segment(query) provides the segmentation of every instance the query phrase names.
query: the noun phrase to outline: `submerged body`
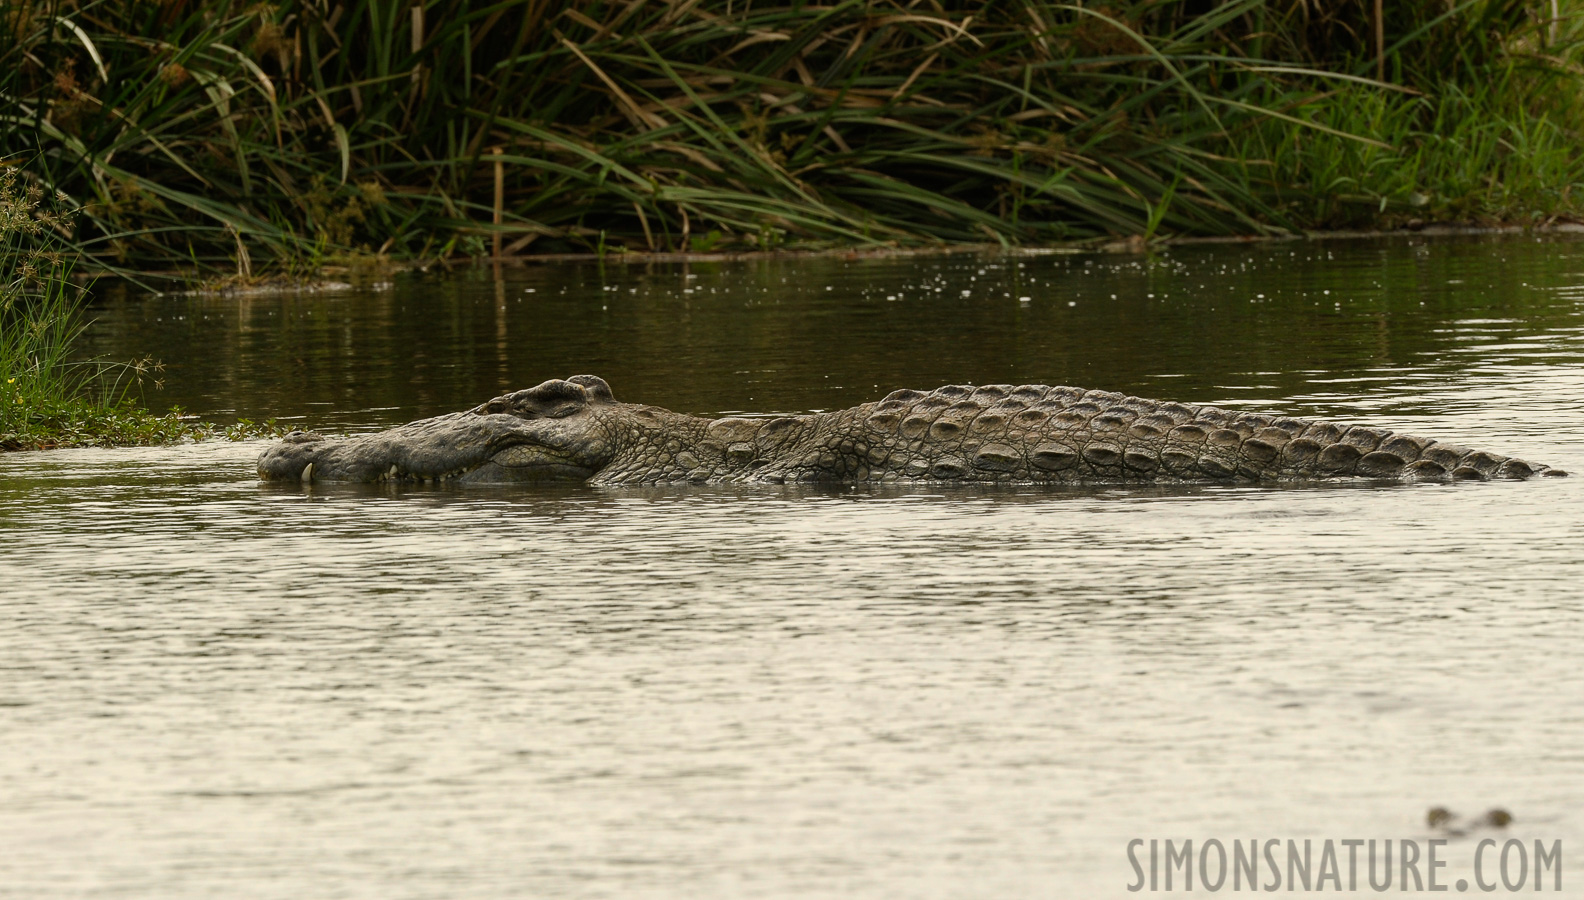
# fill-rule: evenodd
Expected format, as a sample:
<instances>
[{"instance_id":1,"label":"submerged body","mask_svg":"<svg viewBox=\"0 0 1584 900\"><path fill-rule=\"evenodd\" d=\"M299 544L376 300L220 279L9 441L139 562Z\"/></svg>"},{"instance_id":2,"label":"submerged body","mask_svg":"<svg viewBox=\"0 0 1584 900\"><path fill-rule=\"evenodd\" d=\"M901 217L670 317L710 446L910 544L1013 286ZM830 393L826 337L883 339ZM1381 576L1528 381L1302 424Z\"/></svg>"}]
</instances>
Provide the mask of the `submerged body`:
<instances>
[{"instance_id":1,"label":"submerged body","mask_svg":"<svg viewBox=\"0 0 1584 900\"><path fill-rule=\"evenodd\" d=\"M419 421L374 434L339 440L297 431L262 453L258 473L266 480L362 482L454 480L487 483L557 480L610 484L946 481L967 483L1288 482L1349 478L1412 481L1515 478L1566 473L1502 455L1368 427L1143 399L1110 392L1038 385L945 386L930 392L896 391L882 400L835 412L776 418L702 418L615 400L607 383L595 376L575 376L493 399L475 409Z\"/></svg>"}]
</instances>

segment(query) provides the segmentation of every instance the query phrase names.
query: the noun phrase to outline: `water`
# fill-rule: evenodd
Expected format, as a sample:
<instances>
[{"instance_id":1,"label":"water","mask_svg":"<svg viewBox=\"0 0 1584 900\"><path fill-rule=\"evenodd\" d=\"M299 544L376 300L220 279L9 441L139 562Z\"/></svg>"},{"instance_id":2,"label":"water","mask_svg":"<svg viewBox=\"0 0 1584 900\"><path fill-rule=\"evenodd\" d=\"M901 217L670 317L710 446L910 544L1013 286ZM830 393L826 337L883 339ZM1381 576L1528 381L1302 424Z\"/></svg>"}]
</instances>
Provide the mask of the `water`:
<instances>
[{"instance_id":1,"label":"water","mask_svg":"<svg viewBox=\"0 0 1584 900\"><path fill-rule=\"evenodd\" d=\"M257 443L0 455L0 735L0 897L1131 897L1130 839L1429 839L1425 809L1512 810L1511 837L1563 842L1564 895L1580 896L1577 855L1584 846L1584 676L1575 662L1584 624L1584 478L1460 485L959 490L279 487L252 478ZM587 371L609 378L618 397L699 413L825 410L942 382L1049 382L1335 417L1413 430L1584 472L1584 243L1511 239L1184 247L1164 257L941 258L516 270L407 277L347 294L233 299L123 297L100 307L95 351L165 358L164 390L149 397L216 419L278 415L308 426L355 432L472 405L502 390ZM1443 848L1442 884L1470 876L1474 836Z\"/></svg>"}]
</instances>

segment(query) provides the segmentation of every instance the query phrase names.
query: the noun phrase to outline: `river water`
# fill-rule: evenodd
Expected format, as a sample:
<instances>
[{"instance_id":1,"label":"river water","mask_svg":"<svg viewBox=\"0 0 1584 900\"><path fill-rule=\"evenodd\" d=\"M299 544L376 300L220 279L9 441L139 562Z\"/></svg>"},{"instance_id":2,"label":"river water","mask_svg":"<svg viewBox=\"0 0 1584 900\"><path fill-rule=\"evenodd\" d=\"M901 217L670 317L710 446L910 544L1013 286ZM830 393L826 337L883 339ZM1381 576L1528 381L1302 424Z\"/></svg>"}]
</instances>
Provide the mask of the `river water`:
<instances>
[{"instance_id":1,"label":"river water","mask_svg":"<svg viewBox=\"0 0 1584 900\"><path fill-rule=\"evenodd\" d=\"M1131 896L1130 840L1314 840L1428 840L1427 808L1512 811L1507 837L1562 843L1565 895L1584 896L1584 679L1584 477L1459 485L1037 489L284 488L255 481L256 443L0 455L0 897L212 898L781 897L1038 898ZM165 359L164 388L147 399L220 421L275 416L306 427L357 432L469 406L506 390L587 371L609 379L618 397L701 414L818 411L945 383L1067 383L1181 400L1339 417L1463 442L1584 473L1584 242L1559 238L1403 239L1180 247L1158 255L963 256L529 268L407 275L347 292L226 299L128 294L98 305L93 352ZM1470 871L1473 835L1441 848L1443 885Z\"/></svg>"}]
</instances>

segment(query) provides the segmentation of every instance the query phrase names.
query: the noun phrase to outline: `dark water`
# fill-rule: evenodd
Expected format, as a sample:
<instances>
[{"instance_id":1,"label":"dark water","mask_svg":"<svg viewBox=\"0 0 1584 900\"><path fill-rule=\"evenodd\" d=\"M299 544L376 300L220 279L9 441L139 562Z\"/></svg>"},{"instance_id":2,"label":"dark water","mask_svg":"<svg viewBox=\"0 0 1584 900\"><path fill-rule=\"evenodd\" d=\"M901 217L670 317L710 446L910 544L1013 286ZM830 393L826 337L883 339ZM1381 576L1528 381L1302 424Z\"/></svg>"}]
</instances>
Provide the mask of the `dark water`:
<instances>
[{"instance_id":1,"label":"dark water","mask_svg":"<svg viewBox=\"0 0 1584 900\"><path fill-rule=\"evenodd\" d=\"M1576 874L1584 847L1583 478L1448 486L1042 490L279 489L253 480L254 443L0 455L0 897L1128 897L1130 839L1427 839L1426 808L1511 809L1509 836L1563 842L1563 895L1584 896ZM406 276L348 293L227 299L122 297L100 307L96 352L165 359L165 388L148 399L215 418L280 416L313 427L359 431L474 404L504 390L586 371L607 377L619 397L699 413L823 410L947 382L1071 383L1162 397L1338 416L1466 442L1584 473L1584 243L1511 239L1186 247L1161 256L962 257L523 269ZM1444 847L1443 885L1469 875L1477 836Z\"/></svg>"},{"instance_id":2,"label":"dark water","mask_svg":"<svg viewBox=\"0 0 1584 900\"><path fill-rule=\"evenodd\" d=\"M167 362L166 388L147 399L213 417L300 417L309 424L362 428L460 409L502 392L585 371L607 378L620 398L697 413L841 408L874 399L901 385L926 387L955 382L1072 384L1202 401L1249 401L1312 412L1444 413L1424 392L1469 375L1578 359L1584 243L1508 239L1183 248L1158 257L1075 255L1016 258L953 257L634 266L565 266L506 269L498 282L489 269L413 275L357 292L247 298L129 297L103 307L92 350L116 359L150 354Z\"/></svg>"}]
</instances>

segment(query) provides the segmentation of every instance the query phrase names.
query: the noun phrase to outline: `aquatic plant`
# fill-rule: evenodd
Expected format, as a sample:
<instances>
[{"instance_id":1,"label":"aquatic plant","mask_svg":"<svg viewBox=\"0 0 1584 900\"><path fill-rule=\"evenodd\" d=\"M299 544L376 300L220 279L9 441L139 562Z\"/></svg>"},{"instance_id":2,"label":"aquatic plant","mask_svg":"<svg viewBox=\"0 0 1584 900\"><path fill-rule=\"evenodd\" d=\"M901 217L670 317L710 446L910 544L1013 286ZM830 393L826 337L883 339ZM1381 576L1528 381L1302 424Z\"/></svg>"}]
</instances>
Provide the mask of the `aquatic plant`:
<instances>
[{"instance_id":1,"label":"aquatic plant","mask_svg":"<svg viewBox=\"0 0 1584 900\"><path fill-rule=\"evenodd\" d=\"M296 268L329 252L412 257L579 249L599 252L938 242L1040 243L1121 235L1266 233L1403 213L1505 218L1573 214L1584 165L1560 152L1577 138L1579 71L1573 61L1574 3L1462 0L1446 4L1311 3L1306 0L920 3L880 0L761 4L735 0L671 3L427 0L411 5L359 0L109 3L98 0L15 0L0 17L0 153L32 152L27 176L80 210L75 238L92 264L198 263L250 271L256 262Z\"/></svg>"},{"instance_id":2,"label":"aquatic plant","mask_svg":"<svg viewBox=\"0 0 1584 900\"><path fill-rule=\"evenodd\" d=\"M74 358L73 347L86 326L82 311L87 291L71 279L75 252L62 234L71 233L71 216L58 213L36 186L19 189L17 167L0 167L0 450L89 444L102 445L166 443L221 434L236 438L280 433L273 423L242 423L226 431L207 424L189 421L177 411L162 415L152 414L136 402L133 390L158 371L158 365L148 360L122 364Z\"/></svg>"}]
</instances>

